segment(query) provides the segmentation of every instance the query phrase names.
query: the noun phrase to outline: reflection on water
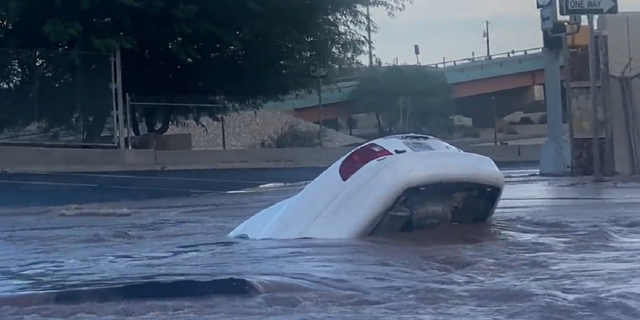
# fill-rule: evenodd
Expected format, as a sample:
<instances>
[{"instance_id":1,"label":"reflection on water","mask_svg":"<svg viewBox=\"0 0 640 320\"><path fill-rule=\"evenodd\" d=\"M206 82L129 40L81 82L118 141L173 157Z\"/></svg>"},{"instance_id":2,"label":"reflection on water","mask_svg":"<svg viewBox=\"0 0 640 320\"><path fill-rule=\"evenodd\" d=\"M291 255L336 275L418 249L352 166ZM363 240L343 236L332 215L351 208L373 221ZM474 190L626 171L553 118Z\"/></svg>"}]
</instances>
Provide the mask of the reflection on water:
<instances>
[{"instance_id":1,"label":"reflection on water","mask_svg":"<svg viewBox=\"0 0 640 320\"><path fill-rule=\"evenodd\" d=\"M254 202L245 195L202 197L192 200L76 208L82 215L68 217L69 208L51 208L49 213L26 217L18 215L6 216L0 230L0 294L0 313L3 319L20 319L37 315L39 319L198 319L217 317L228 319L414 319L426 316L444 319L640 319L640 281L636 279L640 268L640 195L633 190L603 189L596 196L604 199L555 201L552 197L577 198L597 192L563 187L544 182L510 186L492 223L475 226L446 226L433 230L348 241L326 240L253 241L226 238L225 234L260 207L278 199L272 195L261 194ZM55 305L45 291L62 291L119 286L138 283L177 281L194 284L229 277L247 279L256 292L240 296L173 297L163 300L131 300L94 303ZM546 199L534 201L536 191ZM156 292L174 290L154 287ZM92 209L101 217L91 216Z\"/></svg>"}]
</instances>

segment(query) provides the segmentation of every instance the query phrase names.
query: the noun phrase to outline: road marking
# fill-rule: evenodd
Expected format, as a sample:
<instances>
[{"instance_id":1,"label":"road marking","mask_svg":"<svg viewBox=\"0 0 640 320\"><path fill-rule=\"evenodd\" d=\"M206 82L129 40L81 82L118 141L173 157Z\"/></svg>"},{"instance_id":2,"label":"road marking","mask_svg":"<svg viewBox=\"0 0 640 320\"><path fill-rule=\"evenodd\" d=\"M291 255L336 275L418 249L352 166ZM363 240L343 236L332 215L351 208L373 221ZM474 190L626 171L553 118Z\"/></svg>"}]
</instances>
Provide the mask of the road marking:
<instances>
[{"instance_id":1,"label":"road marking","mask_svg":"<svg viewBox=\"0 0 640 320\"><path fill-rule=\"evenodd\" d=\"M228 191L225 193L230 194L237 194L258 193L265 193L273 191L290 190L298 190L303 189L300 187L283 187L283 188L263 189L252 189L254 188L239 190Z\"/></svg>"},{"instance_id":2,"label":"road marking","mask_svg":"<svg viewBox=\"0 0 640 320\"><path fill-rule=\"evenodd\" d=\"M516 169L514 170L503 170L502 172L505 178L515 178L530 177L539 175L539 170L537 169Z\"/></svg>"},{"instance_id":3,"label":"road marking","mask_svg":"<svg viewBox=\"0 0 640 320\"><path fill-rule=\"evenodd\" d=\"M227 191L226 193L231 194L237 194L252 193L265 192L285 190L299 190L303 188L312 181L306 181L302 182L285 184L279 183L274 183L262 185L253 188L249 188L238 190Z\"/></svg>"},{"instance_id":4,"label":"road marking","mask_svg":"<svg viewBox=\"0 0 640 320\"><path fill-rule=\"evenodd\" d=\"M139 190L171 191L187 192L192 193L216 193L216 191L208 190L198 190L188 189L188 190L172 188L148 187L139 187L121 186L103 185L93 184L71 183L49 182L27 181L22 181L0 180L0 183L26 184L33 185L41 185L62 186L85 187L91 187L96 188L100 187L105 188L124 189Z\"/></svg>"},{"instance_id":5,"label":"road marking","mask_svg":"<svg viewBox=\"0 0 640 320\"><path fill-rule=\"evenodd\" d=\"M193 193L220 193L220 191L206 190L183 189L171 188L149 187L141 187L121 186L103 186L109 188L121 189L140 190L166 191L186 192Z\"/></svg>"},{"instance_id":6,"label":"road marking","mask_svg":"<svg viewBox=\"0 0 640 320\"><path fill-rule=\"evenodd\" d=\"M257 188L273 188L282 187L286 185L285 183L266 183L268 184L263 184L258 186Z\"/></svg>"},{"instance_id":7,"label":"road marking","mask_svg":"<svg viewBox=\"0 0 640 320\"><path fill-rule=\"evenodd\" d=\"M276 189L280 190L287 189L296 189L296 187L286 188L269 187L270 184L247 189L226 191L191 189L164 188L160 187L142 187L124 186L102 185L94 184L72 183L53 182L31 181L25 181L3 180L0 179L0 184L2 183L36 185L50 186L73 187L110 188L117 189L138 190L142 191L146 190L151 191L163 191L186 192L196 194L237 193L264 192ZM250 191L255 190L257 191Z\"/></svg>"},{"instance_id":8,"label":"road marking","mask_svg":"<svg viewBox=\"0 0 640 320\"><path fill-rule=\"evenodd\" d=\"M1 180L0 178L0 183L26 184L39 185L65 186L89 187L99 187L99 185L95 184L70 183L51 182L31 181L21 181L5 180Z\"/></svg>"},{"instance_id":9,"label":"road marking","mask_svg":"<svg viewBox=\"0 0 640 320\"><path fill-rule=\"evenodd\" d=\"M239 180L229 179L209 179L191 178L169 177L138 176L124 175L118 175L86 173L59 173L53 172L51 173L43 172L41 173L34 173L32 174L49 175L83 176L90 177L109 178L132 179L157 180L180 181L186 181L209 182L227 182L242 183L261 184L272 183L269 181Z\"/></svg>"}]
</instances>

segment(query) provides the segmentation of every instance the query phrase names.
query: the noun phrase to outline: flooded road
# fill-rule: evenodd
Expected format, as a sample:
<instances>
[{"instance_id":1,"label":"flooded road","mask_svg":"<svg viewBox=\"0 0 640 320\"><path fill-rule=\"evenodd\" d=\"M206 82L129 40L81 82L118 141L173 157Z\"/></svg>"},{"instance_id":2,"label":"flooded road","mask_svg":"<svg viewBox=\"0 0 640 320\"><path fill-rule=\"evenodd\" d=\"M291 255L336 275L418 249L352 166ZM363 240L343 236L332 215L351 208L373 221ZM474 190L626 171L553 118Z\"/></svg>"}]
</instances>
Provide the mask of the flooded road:
<instances>
[{"instance_id":1,"label":"flooded road","mask_svg":"<svg viewBox=\"0 0 640 320\"><path fill-rule=\"evenodd\" d=\"M640 184L608 182L596 185L580 179L547 179L519 174L510 178L498 210L490 224L476 226L451 226L430 231L361 240L339 241L313 240L257 241L230 239L225 235L245 219L261 209L296 192L301 185L272 186L239 192L192 193L176 198L124 199L99 203L0 207L0 313L3 319L233 319L615 319L640 319L640 212ZM203 281L228 277L247 279L257 284L259 293L246 295L55 305L48 303L45 292L180 279Z\"/></svg>"}]
</instances>

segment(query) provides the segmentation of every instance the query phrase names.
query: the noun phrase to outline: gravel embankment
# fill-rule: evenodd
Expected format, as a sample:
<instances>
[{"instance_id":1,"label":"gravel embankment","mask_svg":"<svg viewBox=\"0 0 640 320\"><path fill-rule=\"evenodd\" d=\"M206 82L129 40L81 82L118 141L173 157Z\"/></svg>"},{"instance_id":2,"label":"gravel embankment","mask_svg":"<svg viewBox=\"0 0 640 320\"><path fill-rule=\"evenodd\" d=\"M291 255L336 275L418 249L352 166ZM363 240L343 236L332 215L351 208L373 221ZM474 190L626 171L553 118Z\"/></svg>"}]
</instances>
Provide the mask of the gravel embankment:
<instances>
[{"instance_id":1,"label":"gravel embankment","mask_svg":"<svg viewBox=\"0 0 640 320\"><path fill-rule=\"evenodd\" d=\"M303 130L312 130L317 132L319 126L315 124L294 117L285 113L265 110L259 110L255 112L250 111L231 114L225 118L225 136L227 149L245 149L258 147L262 141L268 137L276 134L291 124ZM166 134L187 133L192 133L193 149L222 149L222 129L221 124L210 119L203 119L201 127L191 120L184 126L174 126ZM323 147L338 147L350 144L364 142L365 140L345 134L324 127L324 134Z\"/></svg>"}]
</instances>

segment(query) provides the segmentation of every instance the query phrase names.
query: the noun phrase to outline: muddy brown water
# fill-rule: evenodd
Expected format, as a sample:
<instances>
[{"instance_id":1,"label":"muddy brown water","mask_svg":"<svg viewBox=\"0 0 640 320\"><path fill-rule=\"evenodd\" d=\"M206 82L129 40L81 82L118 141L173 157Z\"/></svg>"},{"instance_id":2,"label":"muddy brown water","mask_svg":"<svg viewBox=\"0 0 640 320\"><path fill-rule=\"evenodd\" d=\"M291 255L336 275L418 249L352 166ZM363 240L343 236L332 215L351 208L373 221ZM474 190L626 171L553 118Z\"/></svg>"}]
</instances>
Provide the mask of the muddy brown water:
<instances>
[{"instance_id":1,"label":"muddy brown water","mask_svg":"<svg viewBox=\"0 0 640 320\"><path fill-rule=\"evenodd\" d=\"M640 319L640 186L632 183L609 183L595 185L578 180L511 177L502 201L491 223L475 226L449 226L423 232L357 240L317 240L257 241L230 239L225 235L238 224L258 210L295 192L295 188L250 193L207 195L178 199L75 206L8 209L0 213L0 316L4 319L368 319ZM159 281L182 280L206 281L227 277L246 278L259 286L259 292L251 295L186 297L73 304L53 304L49 292Z\"/></svg>"}]
</instances>

